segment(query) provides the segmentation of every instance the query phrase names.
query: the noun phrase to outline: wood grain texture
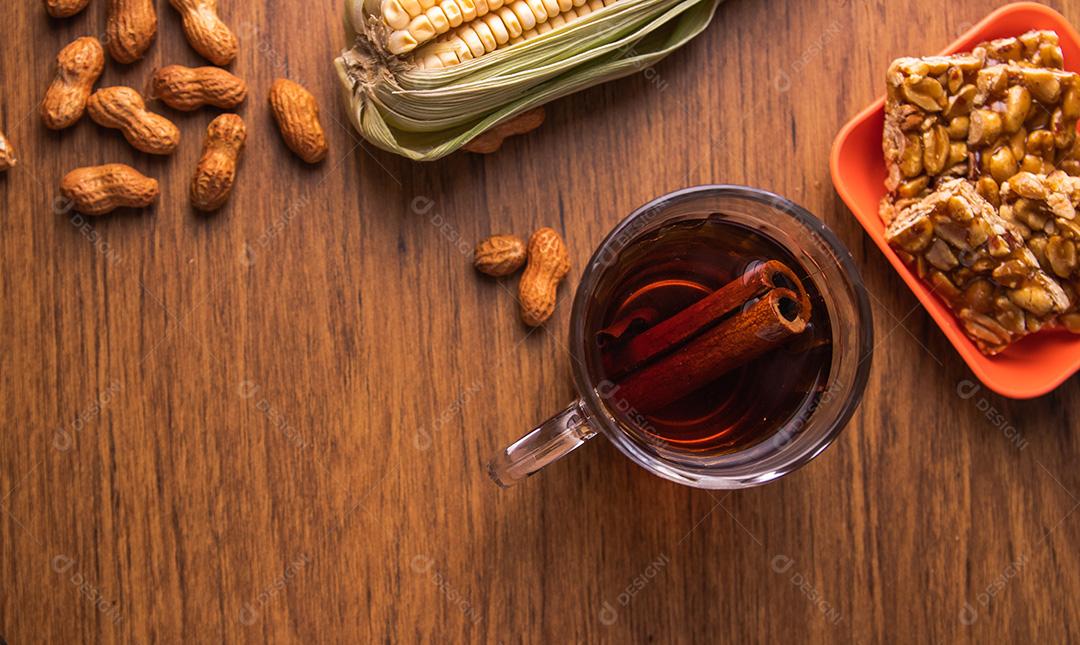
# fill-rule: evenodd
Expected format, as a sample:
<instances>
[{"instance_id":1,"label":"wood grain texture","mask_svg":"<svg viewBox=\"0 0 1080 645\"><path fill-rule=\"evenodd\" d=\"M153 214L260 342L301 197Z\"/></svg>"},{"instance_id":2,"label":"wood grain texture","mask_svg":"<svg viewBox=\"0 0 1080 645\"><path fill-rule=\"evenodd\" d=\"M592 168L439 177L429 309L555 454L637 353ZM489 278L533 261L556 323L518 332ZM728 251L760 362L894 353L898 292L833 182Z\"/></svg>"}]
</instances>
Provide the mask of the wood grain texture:
<instances>
[{"instance_id":1,"label":"wood grain texture","mask_svg":"<svg viewBox=\"0 0 1080 645\"><path fill-rule=\"evenodd\" d=\"M172 158L144 156L86 119L64 133L46 132L35 113L57 50L76 36L104 31L104 0L69 21L50 20L39 1L5 4L5 46L0 51L0 126L20 152L20 165L0 179L0 635L8 642L687 642L1063 642L1080 638L1080 469L1080 383L1075 378L1042 400L1012 403L983 390L963 399L971 374L834 193L826 169L829 146L840 125L881 92L885 65L897 55L936 51L996 5L984 0L942 3L728 1L705 34L652 70L551 104L545 125L487 157L463 154L420 166L361 145L347 127L330 61L343 43L339 2L220 3L241 41L233 71L249 81L249 140L231 202L215 216L200 216L187 204L187 189L213 109L186 114L159 107L185 134ZM872 293L878 344L866 399L841 439L808 468L767 487L729 494L686 489L652 477L599 440L518 488L500 492L483 471L488 456L572 399L566 344L569 298L591 249L632 208L666 191L707 182L745 183L783 193L822 217L850 247ZM553 321L531 334L517 319L513 285L476 276L467 253L475 241L495 231L525 235L544 224L564 232L573 265ZM73 166L125 162L162 181L162 200L151 211L121 213L84 225L56 207L57 184ZM309 167L289 153L274 126L264 97L278 75L301 81L320 99L331 150L324 163ZM100 84L144 86L155 66L203 64L184 39L177 13L159 1L160 30L146 60L130 67L110 63ZM1069 18L1080 21L1080 5L1054 2Z\"/></svg>"}]
</instances>

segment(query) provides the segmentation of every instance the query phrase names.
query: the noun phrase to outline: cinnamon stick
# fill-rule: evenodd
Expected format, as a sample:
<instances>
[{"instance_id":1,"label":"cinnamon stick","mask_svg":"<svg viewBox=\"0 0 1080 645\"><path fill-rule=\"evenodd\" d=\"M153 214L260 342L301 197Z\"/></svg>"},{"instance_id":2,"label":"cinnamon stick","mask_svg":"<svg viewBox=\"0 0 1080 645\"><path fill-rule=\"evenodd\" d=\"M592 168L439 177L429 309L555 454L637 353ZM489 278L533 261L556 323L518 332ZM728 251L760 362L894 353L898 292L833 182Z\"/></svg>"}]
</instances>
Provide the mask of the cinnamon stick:
<instances>
[{"instance_id":1,"label":"cinnamon stick","mask_svg":"<svg viewBox=\"0 0 1080 645\"><path fill-rule=\"evenodd\" d=\"M611 356L611 364L620 365L621 369L611 377L618 378L683 344L741 307L754 298L774 289L781 288L795 292L800 309L809 313L810 307L809 298L801 282L791 269L782 262L771 260L753 266L740 277L723 286L694 304L627 341L624 346L613 348Z\"/></svg>"},{"instance_id":2,"label":"cinnamon stick","mask_svg":"<svg viewBox=\"0 0 1080 645\"><path fill-rule=\"evenodd\" d=\"M800 293L786 288L773 288L743 310L707 330L675 351L631 374L619 382L610 396L625 400L641 414L655 413L732 370L749 362L780 345L805 330L811 312L803 305ZM662 334L665 339L687 334L690 324L681 322ZM720 299L720 305L710 303L709 307L725 305L735 291L730 291ZM706 319L697 313L693 321ZM682 312L657 327L681 316ZM746 284L737 291L744 294Z\"/></svg>"}]
</instances>

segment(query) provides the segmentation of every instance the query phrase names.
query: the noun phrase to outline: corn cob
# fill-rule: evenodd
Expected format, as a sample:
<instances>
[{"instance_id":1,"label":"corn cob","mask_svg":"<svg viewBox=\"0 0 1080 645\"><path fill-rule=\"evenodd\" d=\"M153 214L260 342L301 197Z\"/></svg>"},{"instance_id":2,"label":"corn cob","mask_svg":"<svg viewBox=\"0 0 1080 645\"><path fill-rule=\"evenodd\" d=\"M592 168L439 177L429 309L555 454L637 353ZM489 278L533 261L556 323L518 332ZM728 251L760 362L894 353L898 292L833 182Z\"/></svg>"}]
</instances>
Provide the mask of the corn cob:
<instances>
[{"instance_id":1,"label":"corn cob","mask_svg":"<svg viewBox=\"0 0 1080 645\"><path fill-rule=\"evenodd\" d=\"M570 23L594 11L615 2L615 0L557 0L568 6L562 10L563 4L557 5L561 11L553 16L543 15L543 20L527 21L537 16L513 10L514 5L526 5L525 0L517 0L509 7L503 7L481 18L459 26L444 36L416 50L412 57L414 64L423 69L435 69L448 67L483 55L504 46L519 43Z\"/></svg>"},{"instance_id":2,"label":"corn cob","mask_svg":"<svg viewBox=\"0 0 1080 645\"><path fill-rule=\"evenodd\" d=\"M720 0L345 0L349 33L355 44L335 61L354 127L371 143L412 159L433 160L454 152L489 131L560 96L645 69L704 31ZM548 34L520 48L510 46Z\"/></svg>"}]
</instances>

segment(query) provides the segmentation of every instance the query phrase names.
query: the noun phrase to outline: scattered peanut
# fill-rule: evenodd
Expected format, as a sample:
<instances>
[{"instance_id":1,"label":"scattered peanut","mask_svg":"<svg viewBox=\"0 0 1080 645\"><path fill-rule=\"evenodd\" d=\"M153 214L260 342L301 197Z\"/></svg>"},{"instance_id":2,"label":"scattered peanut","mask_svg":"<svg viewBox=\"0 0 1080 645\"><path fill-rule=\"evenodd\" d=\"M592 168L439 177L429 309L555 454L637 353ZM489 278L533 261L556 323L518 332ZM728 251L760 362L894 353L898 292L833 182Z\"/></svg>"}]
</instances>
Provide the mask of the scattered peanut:
<instances>
[{"instance_id":1,"label":"scattered peanut","mask_svg":"<svg viewBox=\"0 0 1080 645\"><path fill-rule=\"evenodd\" d=\"M61 181L60 188L62 195L71 202L73 208L84 215L93 216L106 214L120 207L129 207L140 208L148 206L156 200L159 194L158 182L143 175L133 168L123 164L109 164L103 166L79 168L67 174Z\"/></svg>"},{"instance_id":2,"label":"scattered peanut","mask_svg":"<svg viewBox=\"0 0 1080 645\"><path fill-rule=\"evenodd\" d=\"M479 135L462 147L467 151L482 154L489 154L497 151L508 137L525 134L540 127L544 122L546 115L543 107L539 107L523 113L505 122L498 124L491 129Z\"/></svg>"},{"instance_id":3,"label":"scattered peanut","mask_svg":"<svg viewBox=\"0 0 1080 645\"><path fill-rule=\"evenodd\" d=\"M94 85L102 73L105 65L104 50L97 39L90 37L84 37L76 40L61 50L57 57L57 74L47 91L40 109L41 116L46 127L57 130L69 127L78 121L86 110L87 101Z\"/></svg>"},{"instance_id":4,"label":"scattered peanut","mask_svg":"<svg viewBox=\"0 0 1080 645\"><path fill-rule=\"evenodd\" d=\"M528 243L528 262L519 284L519 297L522 321L529 326L538 326L545 322L554 312L558 286L569 270L570 266L568 252L563 240L555 230L545 227L534 232Z\"/></svg>"},{"instance_id":5,"label":"scattered peanut","mask_svg":"<svg viewBox=\"0 0 1080 645\"><path fill-rule=\"evenodd\" d=\"M209 125L201 157L191 184L191 194L192 204L196 209L207 212L216 210L224 205L230 194L235 180L239 158L246 139L246 128L243 120L236 114L223 114L214 119Z\"/></svg>"},{"instance_id":6,"label":"scattered peanut","mask_svg":"<svg viewBox=\"0 0 1080 645\"><path fill-rule=\"evenodd\" d=\"M474 253L474 267L482 273L495 277L501 277L509 275L517 271L525 262L527 258L525 242L516 235L493 235L481 241L476 247Z\"/></svg>"},{"instance_id":7,"label":"scattered peanut","mask_svg":"<svg viewBox=\"0 0 1080 645\"><path fill-rule=\"evenodd\" d=\"M191 68L178 65L171 65L154 71L151 81L149 98L160 99L171 108L183 111L191 111L207 105L223 109L233 109L243 102L247 95L247 87L244 80L218 67L207 67Z\"/></svg>"},{"instance_id":8,"label":"scattered peanut","mask_svg":"<svg viewBox=\"0 0 1080 645\"><path fill-rule=\"evenodd\" d=\"M89 3L89 0L44 0L46 10L51 17L58 18L64 18L73 16L84 10Z\"/></svg>"},{"instance_id":9,"label":"scattered peanut","mask_svg":"<svg viewBox=\"0 0 1080 645\"><path fill-rule=\"evenodd\" d=\"M153 0L109 0L106 30L107 44L110 54L115 61L126 64L141 59L152 43L157 31L157 15Z\"/></svg>"},{"instance_id":10,"label":"scattered peanut","mask_svg":"<svg viewBox=\"0 0 1080 645\"><path fill-rule=\"evenodd\" d=\"M185 33L190 44L200 55L216 65L225 66L232 62L237 55L238 43L235 35L217 14L217 0L170 0L170 4L181 14Z\"/></svg>"},{"instance_id":11,"label":"scattered peanut","mask_svg":"<svg viewBox=\"0 0 1080 645\"><path fill-rule=\"evenodd\" d=\"M94 121L103 127L119 129L130 144L138 150L151 154L165 155L173 152L179 143L180 131L173 123L163 116L147 111L143 99L136 90L126 87L119 86L101 89L92 95L88 103L89 114Z\"/></svg>"},{"instance_id":12,"label":"scattered peanut","mask_svg":"<svg viewBox=\"0 0 1080 645\"><path fill-rule=\"evenodd\" d=\"M315 97L302 86L286 79L276 79L270 91L269 100L276 120L283 137L289 148L307 163L316 163L325 158L328 150L324 132L319 119L319 109Z\"/></svg>"},{"instance_id":13,"label":"scattered peanut","mask_svg":"<svg viewBox=\"0 0 1080 645\"><path fill-rule=\"evenodd\" d=\"M0 131L0 172L6 171L17 165L17 160L14 149L4 134Z\"/></svg>"}]
</instances>

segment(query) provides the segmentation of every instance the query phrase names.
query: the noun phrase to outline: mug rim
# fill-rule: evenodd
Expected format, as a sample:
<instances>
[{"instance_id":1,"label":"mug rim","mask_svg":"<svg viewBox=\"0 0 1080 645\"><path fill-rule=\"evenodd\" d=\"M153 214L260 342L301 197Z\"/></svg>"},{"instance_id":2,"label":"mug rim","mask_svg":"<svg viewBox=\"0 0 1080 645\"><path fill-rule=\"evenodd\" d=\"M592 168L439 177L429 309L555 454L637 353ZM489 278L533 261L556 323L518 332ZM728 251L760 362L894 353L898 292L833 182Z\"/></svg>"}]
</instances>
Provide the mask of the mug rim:
<instances>
[{"instance_id":1,"label":"mug rim","mask_svg":"<svg viewBox=\"0 0 1080 645\"><path fill-rule=\"evenodd\" d=\"M706 184L681 189L659 196L640 206L620 221L602 240L588 261L577 288L570 318L570 348L575 387L589 418L598 420L597 429L627 457L651 473L677 483L703 488L723 489L742 488L763 484L793 472L814 459L832 443L846 426L862 401L872 364L873 346L872 312L864 283L850 251L828 226L800 205L767 190L734 184ZM857 353L857 364L852 385L843 404L829 423L828 429L811 448L787 463L783 469L770 471L748 479L709 473L684 464L677 464L645 451L630 437L606 411L584 361L584 318L588 298L607 266L600 260L610 253L610 248L641 216L658 209L662 211L681 200L702 196L730 197L759 203L786 214L810 233L819 237L837 263L854 297L852 302L859 313ZM631 232L624 246L634 239L636 232Z\"/></svg>"}]
</instances>

